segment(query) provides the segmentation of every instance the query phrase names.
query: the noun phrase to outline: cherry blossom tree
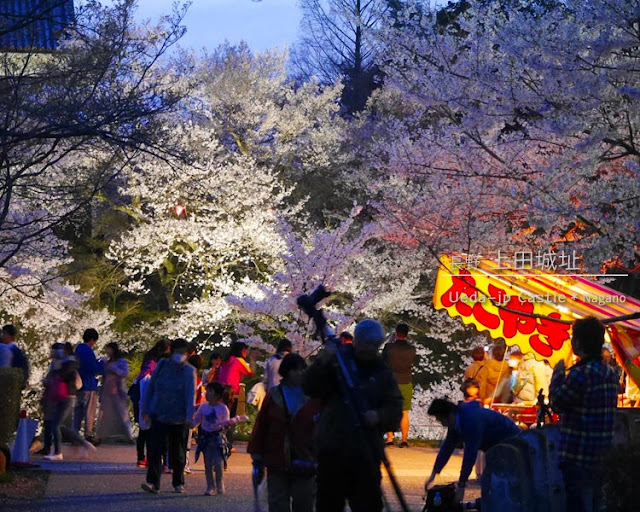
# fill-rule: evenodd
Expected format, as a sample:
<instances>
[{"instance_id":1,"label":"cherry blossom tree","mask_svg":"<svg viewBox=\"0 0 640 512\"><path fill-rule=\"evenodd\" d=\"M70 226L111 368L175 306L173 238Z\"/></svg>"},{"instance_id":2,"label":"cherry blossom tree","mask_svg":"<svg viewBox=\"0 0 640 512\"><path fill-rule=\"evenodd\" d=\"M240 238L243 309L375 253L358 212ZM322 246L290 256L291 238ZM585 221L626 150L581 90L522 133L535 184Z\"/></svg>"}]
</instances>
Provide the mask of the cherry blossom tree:
<instances>
[{"instance_id":1,"label":"cherry blossom tree","mask_svg":"<svg viewBox=\"0 0 640 512\"><path fill-rule=\"evenodd\" d=\"M158 61L179 38L183 30L180 26L181 12L154 28L135 27L131 21L134 1L122 0L107 8L91 1L79 7L75 21L63 33L57 50L51 54L41 54L30 51L0 54L0 73L2 125L0 132L1 167L0 182L0 267L20 266L21 255L41 254L43 249L50 247L52 256L60 252L61 246L50 237L75 215L85 214L92 199L106 185L113 181L123 167L138 153L165 155L172 152L161 144L154 119L171 110L182 95L183 88L171 86L179 81L179 72L162 71ZM15 30L22 29L18 21Z\"/></svg>"},{"instance_id":2,"label":"cherry blossom tree","mask_svg":"<svg viewBox=\"0 0 640 512\"><path fill-rule=\"evenodd\" d=\"M142 153L166 159L179 156L174 149L164 144L157 119L173 110L189 86L182 72L188 68L189 60L173 65L160 64L167 52L183 33L180 23L184 11L176 12L160 21L157 26L136 26L132 21L135 1L119 0L106 7L94 1L78 2L72 24L61 28L56 48L47 52L25 48L0 53L0 236L0 320L18 325L20 342L25 344L32 364L30 403L37 403L40 382L48 365L50 343L57 341L79 342L83 328L94 326L108 336L113 317L104 308L92 309L87 303L88 296L78 286L69 285L70 246L71 234L91 229L92 212L96 197L117 181L121 171ZM23 17L3 16L2 40L12 40L14 33L40 26L41 21L70 2L39 2Z\"/></svg>"},{"instance_id":3,"label":"cherry blossom tree","mask_svg":"<svg viewBox=\"0 0 640 512\"><path fill-rule=\"evenodd\" d=\"M120 193L133 224L110 248L109 258L120 263L128 277L127 288L133 293L144 294L154 286L165 295L167 310L172 316L161 328L167 333L196 337L200 332L208 335L223 332L231 309L225 300L228 295L251 296L258 284L268 279L285 244L278 227L282 221L306 227L305 195L296 190L295 180L341 162L343 123L337 115L339 87L320 88L314 81L297 88L287 79L285 71L286 55L273 52L254 55L242 44L238 47L224 47L200 60L195 73L200 85L189 97L180 113L166 119L167 130L177 147L189 155L188 161L178 165L161 162L154 158L142 159L124 175Z\"/></svg>"},{"instance_id":4,"label":"cherry blossom tree","mask_svg":"<svg viewBox=\"0 0 640 512\"><path fill-rule=\"evenodd\" d=\"M638 257L638 196L637 109L638 5L628 0L550 3L524 2L485 2L474 4L456 18L455 23L442 27L435 10L406 10L404 23L383 35L389 51L386 88L371 105L372 112L389 112L378 128L385 135L373 150L373 160L382 170L378 186L385 197L378 205L392 232L424 243L435 252L453 249L476 252L521 245L578 249L586 269L596 270L610 262L633 265Z\"/></svg>"}]
</instances>

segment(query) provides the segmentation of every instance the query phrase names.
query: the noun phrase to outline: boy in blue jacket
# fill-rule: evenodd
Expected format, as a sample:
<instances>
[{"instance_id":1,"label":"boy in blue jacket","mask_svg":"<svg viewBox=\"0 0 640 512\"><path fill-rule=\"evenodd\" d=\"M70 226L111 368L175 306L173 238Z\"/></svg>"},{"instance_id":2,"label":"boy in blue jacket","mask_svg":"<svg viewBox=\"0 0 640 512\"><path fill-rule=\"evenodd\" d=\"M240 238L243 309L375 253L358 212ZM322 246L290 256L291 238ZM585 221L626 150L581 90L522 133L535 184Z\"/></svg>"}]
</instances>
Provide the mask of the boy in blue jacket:
<instances>
[{"instance_id":1,"label":"boy in blue jacket","mask_svg":"<svg viewBox=\"0 0 640 512\"><path fill-rule=\"evenodd\" d=\"M98 381L97 376L103 373L104 367L104 363L96 358L94 350L99 338L99 335L96 329L90 328L84 331L83 336L83 342L77 345L75 351L75 355L78 362L78 372L82 381L82 387L77 390L76 399L73 414L73 426L75 431L79 434L83 420L85 424L85 439L89 442L95 445L97 444L94 438L94 429L98 403Z\"/></svg>"}]
</instances>

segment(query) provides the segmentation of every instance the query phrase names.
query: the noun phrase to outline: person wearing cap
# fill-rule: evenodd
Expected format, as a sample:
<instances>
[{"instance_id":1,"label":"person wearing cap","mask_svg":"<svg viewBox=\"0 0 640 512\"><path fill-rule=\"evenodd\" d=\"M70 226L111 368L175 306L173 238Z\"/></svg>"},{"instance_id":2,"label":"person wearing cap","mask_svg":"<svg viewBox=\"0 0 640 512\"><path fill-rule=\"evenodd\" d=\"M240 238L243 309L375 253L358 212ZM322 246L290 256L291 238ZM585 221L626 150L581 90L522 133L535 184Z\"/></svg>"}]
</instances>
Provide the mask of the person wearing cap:
<instances>
[{"instance_id":1,"label":"person wearing cap","mask_svg":"<svg viewBox=\"0 0 640 512\"><path fill-rule=\"evenodd\" d=\"M413 367L416 357L416 347L407 341L409 329L407 323L399 323L396 328L394 342L386 344L383 351L383 359L391 368L400 390L403 397L403 410L400 425L401 434L402 438L400 448L408 448L409 416L409 411L411 410L413 393L412 372ZM388 432L386 446L393 446L394 432Z\"/></svg>"},{"instance_id":2,"label":"person wearing cap","mask_svg":"<svg viewBox=\"0 0 640 512\"><path fill-rule=\"evenodd\" d=\"M354 331L354 345L328 344L318 355L303 376L303 388L307 396L322 400L325 405L320 414L316 430L316 444L318 461L316 509L320 512L342 511L347 500L352 512L374 512L383 510L380 467L384 432L397 430L402 416L403 399L391 369L385 364L379 354L379 349L386 336L383 328L378 322L368 319L358 323ZM346 369L358 394L358 400L363 410L361 415L364 424L360 425L358 417L350 403L342 394L336 355L338 351L343 358Z\"/></svg>"},{"instance_id":3,"label":"person wearing cap","mask_svg":"<svg viewBox=\"0 0 640 512\"><path fill-rule=\"evenodd\" d=\"M445 467L454 451L460 443L464 444L464 452L462 466L456 489L456 498L459 502L463 497L466 484L477 457L479 450L486 451L497 444L509 438L516 436L521 431L518 427L510 418L490 409L484 408L481 403L477 400L455 404L447 400L441 399L434 399L428 410L428 414L435 417L437 421L447 428L447 433L444 441L439 451L431 474L425 485L425 491L429 488L437 476Z\"/></svg>"}]
</instances>

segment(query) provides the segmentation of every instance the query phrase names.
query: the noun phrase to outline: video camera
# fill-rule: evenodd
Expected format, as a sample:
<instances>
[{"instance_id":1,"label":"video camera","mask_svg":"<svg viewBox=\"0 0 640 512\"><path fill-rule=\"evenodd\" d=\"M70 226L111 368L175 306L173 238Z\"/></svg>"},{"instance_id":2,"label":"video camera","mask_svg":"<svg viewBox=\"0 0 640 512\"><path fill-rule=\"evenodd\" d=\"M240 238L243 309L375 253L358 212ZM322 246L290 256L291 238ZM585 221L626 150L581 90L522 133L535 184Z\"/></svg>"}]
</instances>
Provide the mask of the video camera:
<instances>
[{"instance_id":1,"label":"video camera","mask_svg":"<svg viewBox=\"0 0 640 512\"><path fill-rule=\"evenodd\" d=\"M339 345L340 343L333 330L329 327L322 311L316 307L321 300L332 295L321 284L311 293L297 297L297 304L302 310L307 315L313 320L316 326L316 334L320 336L323 344L330 342ZM354 413L354 418L360 427L366 423L363 416L362 400L358 397L359 392L347 367L343 356L340 351L336 349L334 361L342 394L350 409ZM383 448L379 448L369 435L364 435L372 453L379 457L386 469L390 480L403 512L409 512L409 508Z\"/></svg>"},{"instance_id":2,"label":"video camera","mask_svg":"<svg viewBox=\"0 0 640 512\"><path fill-rule=\"evenodd\" d=\"M301 308L303 312L313 320L316 326L316 332L321 338L324 344L328 339L335 338L335 334L328 325L324 316L321 311L316 308L317 304L322 300L330 296L331 292L327 291L321 283L311 294L302 295L297 298L297 305Z\"/></svg>"}]
</instances>

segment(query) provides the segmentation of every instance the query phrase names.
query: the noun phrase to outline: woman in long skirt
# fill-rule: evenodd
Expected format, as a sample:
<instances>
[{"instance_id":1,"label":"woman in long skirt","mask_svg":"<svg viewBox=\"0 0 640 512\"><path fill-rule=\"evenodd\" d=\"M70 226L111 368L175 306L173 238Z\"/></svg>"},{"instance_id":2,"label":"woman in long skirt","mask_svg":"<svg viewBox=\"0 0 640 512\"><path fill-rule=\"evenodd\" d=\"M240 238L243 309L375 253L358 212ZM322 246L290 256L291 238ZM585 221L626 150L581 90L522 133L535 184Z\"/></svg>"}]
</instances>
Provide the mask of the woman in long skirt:
<instances>
[{"instance_id":1,"label":"woman in long skirt","mask_svg":"<svg viewBox=\"0 0 640 512\"><path fill-rule=\"evenodd\" d=\"M105 349L107 357L105 365L101 398L101 407L97 431L97 439L103 440L109 437L126 437L131 444L135 442L132 435L128 406L128 398L126 386L126 378L128 374L128 363L116 342L110 342Z\"/></svg>"}]
</instances>

